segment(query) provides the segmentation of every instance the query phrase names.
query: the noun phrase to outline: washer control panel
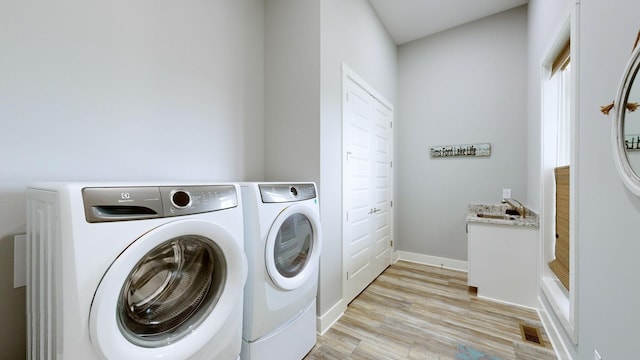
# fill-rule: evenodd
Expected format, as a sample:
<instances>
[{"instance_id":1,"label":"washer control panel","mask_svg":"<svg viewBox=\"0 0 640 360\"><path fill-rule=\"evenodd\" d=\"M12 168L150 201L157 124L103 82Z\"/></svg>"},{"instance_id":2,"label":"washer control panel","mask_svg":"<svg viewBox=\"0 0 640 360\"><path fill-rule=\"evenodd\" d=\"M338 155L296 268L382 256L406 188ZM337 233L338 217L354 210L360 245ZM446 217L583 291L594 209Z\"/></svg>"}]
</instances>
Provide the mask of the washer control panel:
<instances>
[{"instance_id":1,"label":"washer control panel","mask_svg":"<svg viewBox=\"0 0 640 360\"><path fill-rule=\"evenodd\" d=\"M116 221L135 220L195 214L232 208L238 206L238 199L235 185L209 185L195 186L191 185L182 187L174 186L104 187L87 187L82 190L86 220L91 223Z\"/></svg>"},{"instance_id":2,"label":"washer control panel","mask_svg":"<svg viewBox=\"0 0 640 360\"><path fill-rule=\"evenodd\" d=\"M209 186L164 187L159 188L160 190L165 216L174 216L183 215L220 210L238 206L238 198L236 192L236 188L232 185L211 185Z\"/></svg>"},{"instance_id":3,"label":"washer control panel","mask_svg":"<svg viewBox=\"0 0 640 360\"><path fill-rule=\"evenodd\" d=\"M262 201L264 203L276 203L291 202L307 200L316 198L317 196L315 184L311 183L302 183L286 184L259 184L258 186L260 190Z\"/></svg>"}]
</instances>

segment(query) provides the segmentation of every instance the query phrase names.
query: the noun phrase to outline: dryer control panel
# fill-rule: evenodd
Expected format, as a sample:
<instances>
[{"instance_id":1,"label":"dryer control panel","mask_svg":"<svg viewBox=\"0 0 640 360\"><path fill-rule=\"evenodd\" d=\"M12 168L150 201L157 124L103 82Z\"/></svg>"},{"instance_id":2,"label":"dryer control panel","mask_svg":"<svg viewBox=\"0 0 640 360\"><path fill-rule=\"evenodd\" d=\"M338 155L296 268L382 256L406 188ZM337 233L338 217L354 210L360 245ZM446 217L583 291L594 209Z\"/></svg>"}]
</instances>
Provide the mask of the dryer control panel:
<instances>
[{"instance_id":1,"label":"dryer control panel","mask_svg":"<svg viewBox=\"0 0 640 360\"><path fill-rule=\"evenodd\" d=\"M315 184L311 183L297 183L293 184L260 184L258 185L263 203L275 203L292 202L313 199L317 197Z\"/></svg>"},{"instance_id":2,"label":"dryer control panel","mask_svg":"<svg viewBox=\"0 0 640 360\"><path fill-rule=\"evenodd\" d=\"M209 185L191 186L164 186L114 187L87 187L82 190L86 220L91 223L147 219L186 215L222 210L238 206L238 199L235 186L231 185Z\"/></svg>"}]
</instances>

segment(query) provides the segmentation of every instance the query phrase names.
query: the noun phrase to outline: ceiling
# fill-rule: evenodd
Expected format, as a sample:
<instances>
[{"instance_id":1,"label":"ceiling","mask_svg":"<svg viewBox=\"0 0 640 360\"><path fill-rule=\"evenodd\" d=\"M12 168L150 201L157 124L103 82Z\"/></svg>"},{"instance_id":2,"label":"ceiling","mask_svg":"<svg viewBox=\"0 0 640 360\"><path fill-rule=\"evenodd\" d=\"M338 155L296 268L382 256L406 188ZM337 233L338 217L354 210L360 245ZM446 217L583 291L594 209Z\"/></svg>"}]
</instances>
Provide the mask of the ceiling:
<instances>
[{"instance_id":1,"label":"ceiling","mask_svg":"<svg viewBox=\"0 0 640 360\"><path fill-rule=\"evenodd\" d=\"M516 7L526 4L529 0L369 0L381 21L397 45L399 45L460 25Z\"/></svg>"}]
</instances>

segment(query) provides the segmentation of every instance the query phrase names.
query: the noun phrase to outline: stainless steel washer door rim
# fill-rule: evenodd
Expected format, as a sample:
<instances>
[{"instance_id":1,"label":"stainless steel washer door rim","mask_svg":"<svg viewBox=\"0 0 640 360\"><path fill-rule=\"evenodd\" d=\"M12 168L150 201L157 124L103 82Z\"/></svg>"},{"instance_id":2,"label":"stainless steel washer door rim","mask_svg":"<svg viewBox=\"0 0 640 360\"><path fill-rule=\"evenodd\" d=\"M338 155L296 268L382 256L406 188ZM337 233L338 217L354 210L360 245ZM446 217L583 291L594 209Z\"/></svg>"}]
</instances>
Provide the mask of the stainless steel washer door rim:
<instances>
[{"instance_id":1,"label":"stainless steel washer door rim","mask_svg":"<svg viewBox=\"0 0 640 360\"><path fill-rule=\"evenodd\" d=\"M240 242L220 226L210 221L197 219L176 220L160 226L146 233L135 241L112 263L98 286L91 306L89 322L90 338L95 349L104 359L152 359L169 358L179 360L191 357L222 331L234 306L242 300L243 289L246 278L246 259ZM193 264L179 257L190 256L196 253L205 258L223 258L226 264L225 279L212 280L211 285L224 281L224 285L221 290L209 293L206 285L202 285L202 275L207 271L199 271L196 258ZM165 267L176 270L177 266L192 267L192 274L198 274L195 279L189 279L182 283L185 289L180 289L180 279L158 267L161 263L172 264ZM150 308L149 327L144 329L144 307ZM160 299L175 301L156 308L150 305ZM181 297L172 297L169 288L188 294ZM138 289L130 294L131 284ZM120 307L124 306L135 306L127 310ZM204 299L199 299L197 294L204 294ZM173 307L178 314L170 314ZM172 323L169 319L178 319L177 323Z\"/></svg>"}]
</instances>

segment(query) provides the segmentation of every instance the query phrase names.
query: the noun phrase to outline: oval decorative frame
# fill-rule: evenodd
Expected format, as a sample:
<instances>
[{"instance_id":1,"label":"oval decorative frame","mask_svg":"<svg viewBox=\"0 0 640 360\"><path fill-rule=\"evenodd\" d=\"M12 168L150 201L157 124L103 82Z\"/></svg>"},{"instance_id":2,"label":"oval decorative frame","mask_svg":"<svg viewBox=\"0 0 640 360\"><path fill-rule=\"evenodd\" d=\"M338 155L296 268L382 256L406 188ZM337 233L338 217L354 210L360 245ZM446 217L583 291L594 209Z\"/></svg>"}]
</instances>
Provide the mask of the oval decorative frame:
<instances>
[{"instance_id":1,"label":"oval decorative frame","mask_svg":"<svg viewBox=\"0 0 640 360\"><path fill-rule=\"evenodd\" d=\"M636 195L640 197L640 177L636 171L632 168L628 160L625 145L624 128L628 96L637 74L640 66L640 45L633 51L624 73L615 101L615 118L612 127L612 138L614 161L619 174L627 188Z\"/></svg>"}]
</instances>

